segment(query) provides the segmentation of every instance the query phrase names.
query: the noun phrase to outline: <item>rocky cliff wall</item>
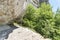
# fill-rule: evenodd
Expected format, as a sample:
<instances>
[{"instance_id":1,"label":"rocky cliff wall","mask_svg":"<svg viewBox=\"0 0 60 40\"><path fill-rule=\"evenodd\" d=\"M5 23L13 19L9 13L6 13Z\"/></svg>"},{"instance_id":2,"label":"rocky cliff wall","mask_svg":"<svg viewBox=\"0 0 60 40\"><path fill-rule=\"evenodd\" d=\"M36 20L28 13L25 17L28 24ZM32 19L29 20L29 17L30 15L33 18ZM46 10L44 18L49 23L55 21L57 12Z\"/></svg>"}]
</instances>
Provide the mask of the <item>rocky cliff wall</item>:
<instances>
[{"instance_id":1,"label":"rocky cliff wall","mask_svg":"<svg viewBox=\"0 0 60 40\"><path fill-rule=\"evenodd\" d=\"M9 21L14 19L18 17L19 16L21 16L26 9L26 6L31 3L33 5L36 7L38 7L40 0L0 0L0 24L5 24L9 22ZM42 1L41 0L41 2L42 2Z\"/></svg>"},{"instance_id":2,"label":"rocky cliff wall","mask_svg":"<svg viewBox=\"0 0 60 40\"><path fill-rule=\"evenodd\" d=\"M25 0L0 0L0 24L4 24L11 20L15 18L17 18L17 16L19 16L24 9L23 5L24 5Z\"/></svg>"}]
</instances>

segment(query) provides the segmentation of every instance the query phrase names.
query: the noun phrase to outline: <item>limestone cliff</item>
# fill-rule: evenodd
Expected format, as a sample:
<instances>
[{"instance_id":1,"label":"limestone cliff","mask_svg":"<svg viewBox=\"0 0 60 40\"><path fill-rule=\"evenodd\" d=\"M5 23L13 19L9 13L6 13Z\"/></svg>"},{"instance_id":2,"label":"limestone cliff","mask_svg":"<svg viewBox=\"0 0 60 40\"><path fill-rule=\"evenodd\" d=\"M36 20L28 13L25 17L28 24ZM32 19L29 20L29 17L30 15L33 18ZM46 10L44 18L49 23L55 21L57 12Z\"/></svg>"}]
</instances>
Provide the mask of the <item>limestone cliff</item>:
<instances>
[{"instance_id":1,"label":"limestone cliff","mask_svg":"<svg viewBox=\"0 0 60 40\"><path fill-rule=\"evenodd\" d=\"M3 24L4 24L11 20L15 18L17 18L17 16L19 16L24 9L23 4L24 6L24 2L27 0L0 0L0 23Z\"/></svg>"},{"instance_id":2,"label":"limestone cliff","mask_svg":"<svg viewBox=\"0 0 60 40\"><path fill-rule=\"evenodd\" d=\"M0 0L0 24L4 24L9 22L9 21L14 19L18 17L19 15L20 17L25 10L26 10L26 6L30 3L36 7L38 7L38 5L40 2L44 2L46 0Z\"/></svg>"}]
</instances>

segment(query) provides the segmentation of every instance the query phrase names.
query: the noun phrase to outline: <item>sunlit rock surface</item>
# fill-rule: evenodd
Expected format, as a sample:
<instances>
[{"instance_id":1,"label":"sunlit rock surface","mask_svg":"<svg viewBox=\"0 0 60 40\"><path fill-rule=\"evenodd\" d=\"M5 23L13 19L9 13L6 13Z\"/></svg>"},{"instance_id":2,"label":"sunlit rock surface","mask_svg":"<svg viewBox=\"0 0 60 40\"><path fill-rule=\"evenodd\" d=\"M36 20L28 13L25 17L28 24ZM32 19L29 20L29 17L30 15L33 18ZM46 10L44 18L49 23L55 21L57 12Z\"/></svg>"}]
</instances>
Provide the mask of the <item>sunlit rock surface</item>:
<instances>
[{"instance_id":1,"label":"sunlit rock surface","mask_svg":"<svg viewBox=\"0 0 60 40\"><path fill-rule=\"evenodd\" d=\"M13 19L19 17L17 16L21 15L21 12L24 12L24 6L23 8L24 4L24 2L27 0L0 0L0 24L4 24Z\"/></svg>"},{"instance_id":2,"label":"sunlit rock surface","mask_svg":"<svg viewBox=\"0 0 60 40\"><path fill-rule=\"evenodd\" d=\"M11 20L15 18L17 18L17 17L22 15L26 9L27 4L29 4L30 3L34 5L32 0L0 0L0 24L4 24L9 22Z\"/></svg>"},{"instance_id":3,"label":"sunlit rock surface","mask_svg":"<svg viewBox=\"0 0 60 40\"><path fill-rule=\"evenodd\" d=\"M26 11L26 6L29 4L31 4L35 6L36 7L38 7L39 3L40 2L44 2L46 0L0 0L0 24L5 24L14 19L18 17L19 15L21 17L24 13L25 9ZM47 3L47 0L46 1Z\"/></svg>"},{"instance_id":4,"label":"sunlit rock surface","mask_svg":"<svg viewBox=\"0 0 60 40\"><path fill-rule=\"evenodd\" d=\"M14 32L10 33L7 40L50 40L52 39L47 39L46 37L46 39L39 34L35 32L34 32L31 30L27 28L21 27L20 25L20 27L12 31Z\"/></svg>"}]
</instances>

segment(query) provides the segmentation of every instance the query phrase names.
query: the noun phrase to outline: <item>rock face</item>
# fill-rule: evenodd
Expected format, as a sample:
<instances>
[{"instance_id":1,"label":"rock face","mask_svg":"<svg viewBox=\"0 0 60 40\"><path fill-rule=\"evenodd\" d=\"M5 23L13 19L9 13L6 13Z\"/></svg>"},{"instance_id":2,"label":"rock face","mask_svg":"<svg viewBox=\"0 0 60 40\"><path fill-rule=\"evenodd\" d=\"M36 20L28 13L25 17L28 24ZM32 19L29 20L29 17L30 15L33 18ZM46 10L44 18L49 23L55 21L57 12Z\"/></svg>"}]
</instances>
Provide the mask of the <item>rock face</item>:
<instances>
[{"instance_id":1,"label":"rock face","mask_svg":"<svg viewBox=\"0 0 60 40\"><path fill-rule=\"evenodd\" d=\"M24 6L23 8L25 0L0 0L0 23L3 24L1 23L6 23L11 20L18 17L24 9Z\"/></svg>"},{"instance_id":2,"label":"rock face","mask_svg":"<svg viewBox=\"0 0 60 40\"><path fill-rule=\"evenodd\" d=\"M39 0L0 0L0 24L4 24L9 22L9 21L18 17L19 16L21 16L26 9L26 6L30 3L36 7L38 6L39 2Z\"/></svg>"},{"instance_id":3,"label":"rock face","mask_svg":"<svg viewBox=\"0 0 60 40\"><path fill-rule=\"evenodd\" d=\"M10 35L9 35L7 40L49 40L51 39L46 39L44 38L39 34L30 30L27 28L19 27L21 28L18 28L12 31L14 32L10 33Z\"/></svg>"}]
</instances>

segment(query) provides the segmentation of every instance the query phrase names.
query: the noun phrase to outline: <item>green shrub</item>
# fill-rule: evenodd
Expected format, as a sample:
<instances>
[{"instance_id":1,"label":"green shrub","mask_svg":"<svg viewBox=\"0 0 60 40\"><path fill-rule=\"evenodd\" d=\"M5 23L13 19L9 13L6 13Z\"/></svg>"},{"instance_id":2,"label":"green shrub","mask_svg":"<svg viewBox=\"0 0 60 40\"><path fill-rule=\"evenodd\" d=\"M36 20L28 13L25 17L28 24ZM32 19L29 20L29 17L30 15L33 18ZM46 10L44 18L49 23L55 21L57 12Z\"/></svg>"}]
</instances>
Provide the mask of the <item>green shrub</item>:
<instances>
[{"instance_id":1,"label":"green shrub","mask_svg":"<svg viewBox=\"0 0 60 40\"><path fill-rule=\"evenodd\" d=\"M23 24L21 25L27 26L31 28L34 28L34 24L36 24L34 20L34 14L36 10L35 10L34 6L30 4L30 6L29 4L26 11L26 15L23 17L23 22L22 20Z\"/></svg>"},{"instance_id":2,"label":"green shrub","mask_svg":"<svg viewBox=\"0 0 60 40\"><path fill-rule=\"evenodd\" d=\"M54 15L52 11L52 9L50 5L45 3L42 3L40 7L39 8L35 8L34 6L30 4L31 5L28 5L25 16L23 18L22 22L23 24L22 25L33 29L37 32L44 36L45 37L52 38L52 40L60 40L60 27L59 25L59 29L57 25L58 25L57 22L58 22L60 26L60 23L58 19L59 19L56 15L54 18Z\"/></svg>"}]
</instances>

